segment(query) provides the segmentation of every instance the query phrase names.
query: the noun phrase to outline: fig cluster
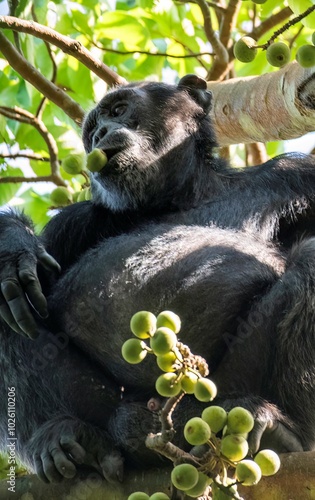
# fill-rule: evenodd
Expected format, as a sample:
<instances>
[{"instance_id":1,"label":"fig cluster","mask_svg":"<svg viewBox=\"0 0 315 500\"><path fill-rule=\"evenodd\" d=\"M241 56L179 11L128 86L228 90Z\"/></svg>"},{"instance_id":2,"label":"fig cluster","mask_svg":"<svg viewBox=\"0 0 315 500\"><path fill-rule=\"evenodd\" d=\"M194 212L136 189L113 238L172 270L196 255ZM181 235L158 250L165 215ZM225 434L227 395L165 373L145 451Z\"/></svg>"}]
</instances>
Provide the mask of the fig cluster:
<instances>
[{"instance_id":1,"label":"fig cluster","mask_svg":"<svg viewBox=\"0 0 315 500\"><path fill-rule=\"evenodd\" d=\"M71 187L59 186L52 191L50 195L50 199L53 207L62 207L77 202L86 201L91 199L91 191L86 170L93 172L100 172L106 165L108 160L107 159L106 153L97 148L92 150L89 154L85 155L85 153L76 153L68 155L62 160L61 165L64 171L71 176L82 174L87 181L84 188L84 185L80 191L74 191Z\"/></svg>"},{"instance_id":2,"label":"fig cluster","mask_svg":"<svg viewBox=\"0 0 315 500\"><path fill-rule=\"evenodd\" d=\"M291 61L291 50L288 44L282 41L278 41L269 44L266 50L266 57L269 64L275 67L281 68ZM233 51L235 58L241 62L246 63L252 62L255 58L257 54L257 43L251 36L242 36L234 45ZM312 40L312 44L305 44L299 47L296 53L296 61L304 68L309 68L315 66L315 35L313 32Z\"/></svg>"},{"instance_id":3,"label":"fig cluster","mask_svg":"<svg viewBox=\"0 0 315 500\"><path fill-rule=\"evenodd\" d=\"M178 341L177 335L181 327L181 321L177 314L171 311L162 311L157 317L149 311L139 311L131 318L130 327L132 332L136 338L127 339L122 346L122 356L128 363L135 364L140 363L149 353L155 355L157 364L164 373L157 378L155 386L157 393L166 398L178 395L182 392L189 394L194 394L199 401L208 402L213 400L217 392L216 386L210 379L206 378L207 371L204 360L198 356L193 356L188 347Z\"/></svg>"},{"instance_id":4,"label":"fig cluster","mask_svg":"<svg viewBox=\"0 0 315 500\"><path fill-rule=\"evenodd\" d=\"M244 407L235 407L227 412L223 407L212 405L204 408L200 416L192 417L186 423L183 431L186 442L193 447L191 451L192 464L182 459L183 463L176 462L171 474L171 480L174 487L183 492L187 497L196 498L211 492L213 499L238 498L237 485L251 486L257 484L263 476L274 475L280 468L280 459L273 450L261 450L252 460L249 456L248 434L254 429L254 416ZM208 370L206 363L202 358L193 355L187 346L178 341L177 335L181 329L180 317L172 311L164 311L156 316L148 311L139 311L131 317L130 327L134 337L125 341L122 347L122 356L128 363L135 364L139 363L149 354L155 355L157 364L164 373L156 379L156 390L161 396L169 398L183 393L194 394L197 399L204 402L211 402L216 395L216 385L206 377ZM129 496L128 500L162 500L170 498L164 493L158 492L150 496L143 492L136 492Z\"/></svg>"},{"instance_id":5,"label":"fig cluster","mask_svg":"<svg viewBox=\"0 0 315 500\"><path fill-rule=\"evenodd\" d=\"M280 458L273 450L263 450L257 453L253 460L248 458L249 450L247 438L248 434L254 427L254 418L249 411L241 407L234 407L227 413L223 407L213 405L204 409L200 417L194 417L188 420L184 428L184 436L187 442L193 446L206 445L200 469L190 464L181 464L175 467L171 476L173 484L179 489L186 492L195 487L197 483L201 485L201 480L198 474L202 473L209 479L207 472L213 477L213 471L220 471L215 480L214 491L219 484L232 489L239 483L245 486L251 486L257 484L262 476L274 475L280 468ZM234 469L234 481L227 480L226 474L229 469ZM211 484L211 480L207 482L204 477L204 490ZM218 488L217 497L220 499L222 491ZM198 495L204 493L198 489Z\"/></svg>"},{"instance_id":6,"label":"fig cluster","mask_svg":"<svg viewBox=\"0 0 315 500\"><path fill-rule=\"evenodd\" d=\"M65 157L62 161L61 165L65 172L71 175L77 175L86 169L92 172L98 172L106 166L107 162L107 157L105 152L100 149L96 148L86 155L83 153L78 153L69 155Z\"/></svg>"}]
</instances>

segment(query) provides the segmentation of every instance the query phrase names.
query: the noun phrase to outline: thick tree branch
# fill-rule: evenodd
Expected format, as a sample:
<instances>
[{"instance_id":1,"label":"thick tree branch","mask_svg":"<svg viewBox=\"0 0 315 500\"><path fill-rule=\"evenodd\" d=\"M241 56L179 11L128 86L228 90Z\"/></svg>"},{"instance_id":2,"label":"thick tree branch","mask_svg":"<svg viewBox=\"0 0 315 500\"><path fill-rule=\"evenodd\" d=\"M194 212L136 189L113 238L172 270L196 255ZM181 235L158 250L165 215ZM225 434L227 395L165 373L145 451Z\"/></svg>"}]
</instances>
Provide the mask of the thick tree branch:
<instances>
[{"instance_id":1,"label":"thick tree branch","mask_svg":"<svg viewBox=\"0 0 315 500\"><path fill-rule=\"evenodd\" d=\"M62 109L65 113L77 123L81 124L84 114L83 109L63 91L43 76L41 74L36 68L26 61L26 59L21 55L4 35L4 34L0 32L0 50L10 65L20 76L33 85L36 89ZM4 18L0 15L0 19Z\"/></svg>"},{"instance_id":2,"label":"thick tree branch","mask_svg":"<svg viewBox=\"0 0 315 500\"><path fill-rule=\"evenodd\" d=\"M236 25L237 18L241 5L241 0L230 0L227 8L224 14L223 19L222 25L220 29L220 39L223 44L226 48L231 37L231 33Z\"/></svg>"},{"instance_id":3,"label":"thick tree branch","mask_svg":"<svg viewBox=\"0 0 315 500\"><path fill-rule=\"evenodd\" d=\"M314 68L304 69L294 61L278 71L256 77L238 78L232 79L222 82L209 82L208 87L213 93L213 108L211 113L219 144L223 146L231 144L261 142L290 139L298 137L315 130L315 73Z\"/></svg>"},{"instance_id":4,"label":"thick tree branch","mask_svg":"<svg viewBox=\"0 0 315 500\"><path fill-rule=\"evenodd\" d=\"M125 79L121 77L115 72L99 60L94 57L87 49L83 47L81 43L69 37L62 35L50 28L37 23L19 19L11 16L0 16L0 27L9 29L16 31L30 34L60 48L63 52L73 56L99 77L111 86L127 83Z\"/></svg>"}]
</instances>

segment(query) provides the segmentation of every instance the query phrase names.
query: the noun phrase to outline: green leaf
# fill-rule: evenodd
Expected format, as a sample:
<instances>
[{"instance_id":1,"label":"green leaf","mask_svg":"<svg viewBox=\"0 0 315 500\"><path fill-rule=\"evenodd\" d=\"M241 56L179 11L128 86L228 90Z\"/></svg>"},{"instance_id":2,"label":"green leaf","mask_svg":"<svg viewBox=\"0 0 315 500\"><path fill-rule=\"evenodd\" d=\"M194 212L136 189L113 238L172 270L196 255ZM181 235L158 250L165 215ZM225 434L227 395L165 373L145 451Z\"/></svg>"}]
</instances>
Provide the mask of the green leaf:
<instances>
[{"instance_id":1,"label":"green leaf","mask_svg":"<svg viewBox=\"0 0 315 500\"><path fill-rule=\"evenodd\" d=\"M101 16L95 26L95 32L97 36L112 40L119 40L129 45L129 51L137 47L142 49L144 43L150 36L149 32L143 22L138 18L136 18L124 11L117 11L113 12L108 12Z\"/></svg>"},{"instance_id":2,"label":"green leaf","mask_svg":"<svg viewBox=\"0 0 315 500\"><path fill-rule=\"evenodd\" d=\"M8 143L9 139L9 137L7 127L6 119L4 116L0 115L0 143L3 142Z\"/></svg>"},{"instance_id":3,"label":"green leaf","mask_svg":"<svg viewBox=\"0 0 315 500\"><path fill-rule=\"evenodd\" d=\"M17 199L15 199L11 205L25 205L24 209L26 214L32 219L35 225L37 232L41 231L48 221L49 221L50 217L48 214L49 209L51 205L49 194L40 194L36 192L31 188L26 191Z\"/></svg>"},{"instance_id":4,"label":"green leaf","mask_svg":"<svg viewBox=\"0 0 315 500\"><path fill-rule=\"evenodd\" d=\"M21 187L21 183L1 183L0 194L0 206L7 204L15 195ZM19 168L11 167L8 165L2 164L0 167L0 179L13 176L17 177L19 176L23 176L23 172Z\"/></svg>"},{"instance_id":5,"label":"green leaf","mask_svg":"<svg viewBox=\"0 0 315 500\"><path fill-rule=\"evenodd\" d=\"M77 29L79 32L92 36L94 31L94 26L90 26L90 20L89 16L87 16L85 12L82 12L78 10L73 10L72 13L73 21L74 25Z\"/></svg>"}]
</instances>

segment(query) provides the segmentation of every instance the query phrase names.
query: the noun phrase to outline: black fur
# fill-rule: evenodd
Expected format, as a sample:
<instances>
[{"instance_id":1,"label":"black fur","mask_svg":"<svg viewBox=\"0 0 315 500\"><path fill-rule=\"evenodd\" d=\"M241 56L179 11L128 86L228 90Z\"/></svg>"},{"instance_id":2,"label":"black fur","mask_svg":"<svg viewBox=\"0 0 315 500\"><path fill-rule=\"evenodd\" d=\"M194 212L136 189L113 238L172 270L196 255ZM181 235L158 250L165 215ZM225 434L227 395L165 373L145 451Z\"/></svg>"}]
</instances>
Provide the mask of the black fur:
<instances>
[{"instance_id":1,"label":"black fur","mask_svg":"<svg viewBox=\"0 0 315 500\"><path fill-rule=\"evenodd\" d=\"M256 423L249 442L253 450L265 443L279 451L315 448L314 301L315 255L314 221L315 161L311 156L293 155L281 156L259 166L238 170L217 157L213 130L208 114L211 96L202 80L191 75L182 79L177 87L147 82L128 85L112 91L87 115L83 130L83 140L87 153L97 146L105 151L110 160L103 170L92 175L93 202L84 202L67 207L51 220L39 239L32 233L30 224L23 215L8 211L0 216L0 274L1 282L0 311L4 320L1 326L1 373L4 393L1 397L1 439L5 446L7 433L6 387L16 386L18 451L24 460L48 481L75 474L71 461L95 465L110 480L122 475L122 461L118 451L133 464L150 465L162 460L144 447L147 431L159 429L156 411L146 402L155 397L154 382L158 373L153 357L148 356L140 365L130 366L121 359L121 344L130 336L129 319L137 310L146 309L155 313L170 308L182 318L181 340L207 359L213 380L218 384L219 398L214 402L229 408L235 405L245 406L255 414ZM174 416L178 443L182 441L180 430L185 420L202 406L191 397L185 397ZM11 331L6 322L17 332L38 338L33 342ZM50 316L46 319L47 308L43 294L47 297ZM25 300L25 291L36 310ZM43 292L39 289L36 267Z\"/></svg>"}]
</instances>

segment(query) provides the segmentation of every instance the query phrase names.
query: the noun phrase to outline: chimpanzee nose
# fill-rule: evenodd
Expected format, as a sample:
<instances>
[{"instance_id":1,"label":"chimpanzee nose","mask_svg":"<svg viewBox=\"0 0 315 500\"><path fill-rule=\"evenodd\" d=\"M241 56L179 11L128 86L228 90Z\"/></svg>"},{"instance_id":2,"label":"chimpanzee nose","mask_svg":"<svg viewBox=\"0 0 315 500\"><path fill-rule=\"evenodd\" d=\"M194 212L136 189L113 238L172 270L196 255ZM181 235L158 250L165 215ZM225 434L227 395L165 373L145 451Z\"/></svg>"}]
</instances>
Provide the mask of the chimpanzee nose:
<instances>
[{"instance_id":1,"label":"chimpanzee nose","mask_svg":"<svg viewBox=\"0 0 315 500\"><path fill-rule=\"evenodd\" d=\"M97 147L98 145L108 132L108 127L104 125L100 127L94 135L93 140L93 148Z\"/></svg>"}]
</instances>

